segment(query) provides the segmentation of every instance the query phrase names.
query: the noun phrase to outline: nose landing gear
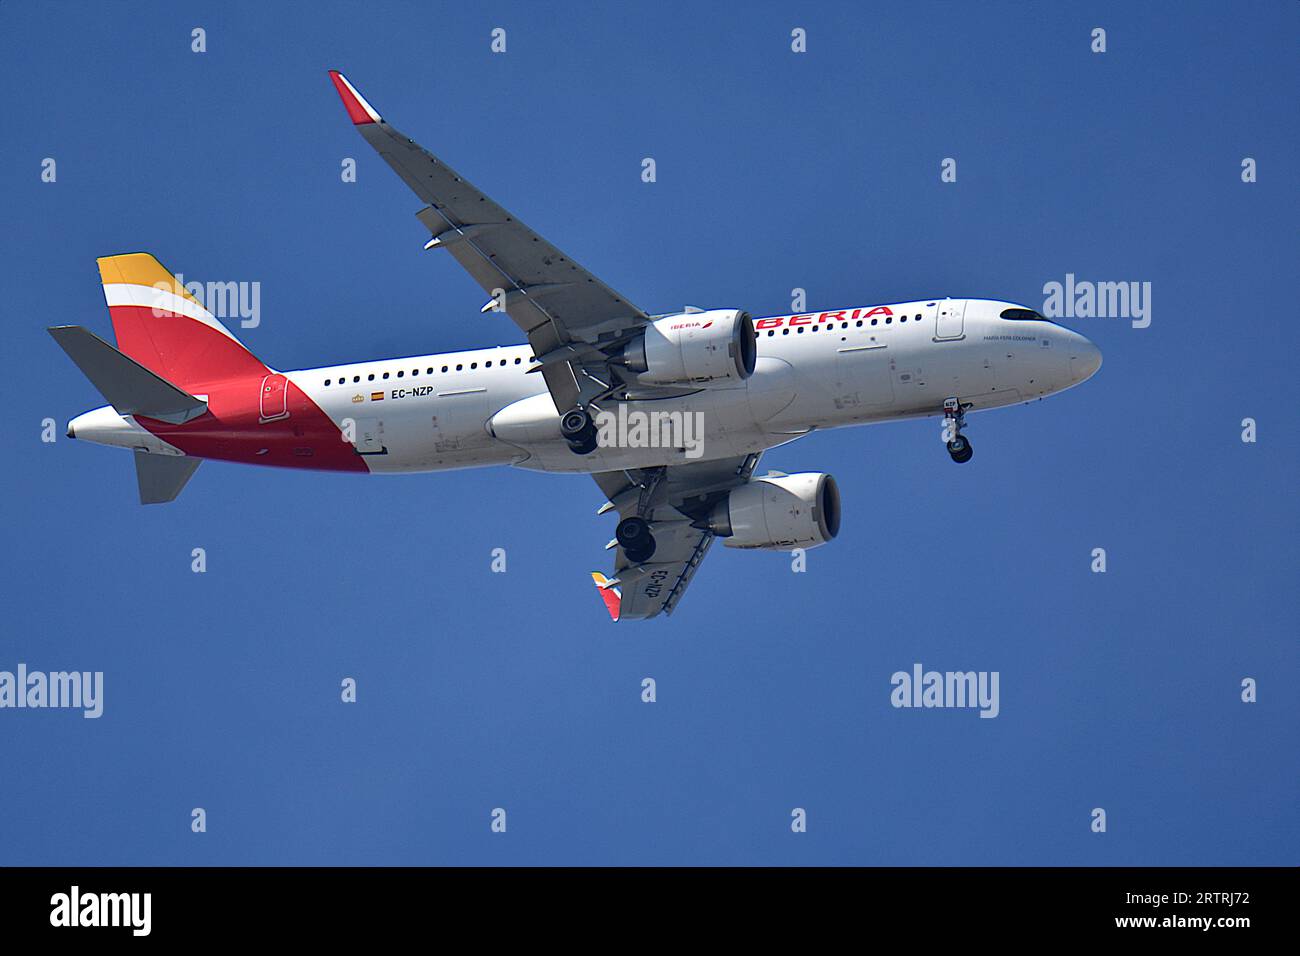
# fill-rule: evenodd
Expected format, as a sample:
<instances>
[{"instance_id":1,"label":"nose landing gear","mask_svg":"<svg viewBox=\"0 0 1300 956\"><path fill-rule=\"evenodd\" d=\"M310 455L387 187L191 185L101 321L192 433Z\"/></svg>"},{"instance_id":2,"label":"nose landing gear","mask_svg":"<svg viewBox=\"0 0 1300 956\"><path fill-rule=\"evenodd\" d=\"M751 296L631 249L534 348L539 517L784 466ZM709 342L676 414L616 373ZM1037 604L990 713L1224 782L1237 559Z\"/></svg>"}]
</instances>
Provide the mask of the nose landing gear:
<instances>
[{"instance_id":1,"label":"nose landing gear","mask_svg":"<svg viewBox=\"0 0 1300 956\"><path fill-rule=\"evenodd\" d=\"M959 399L951 397L945 400L943 405L944 419L942 435L951 458L956 463L965 463L973 457L973 448L969 440L961 434L965 425L964 408Z\"/></svg>"}]
</instances>

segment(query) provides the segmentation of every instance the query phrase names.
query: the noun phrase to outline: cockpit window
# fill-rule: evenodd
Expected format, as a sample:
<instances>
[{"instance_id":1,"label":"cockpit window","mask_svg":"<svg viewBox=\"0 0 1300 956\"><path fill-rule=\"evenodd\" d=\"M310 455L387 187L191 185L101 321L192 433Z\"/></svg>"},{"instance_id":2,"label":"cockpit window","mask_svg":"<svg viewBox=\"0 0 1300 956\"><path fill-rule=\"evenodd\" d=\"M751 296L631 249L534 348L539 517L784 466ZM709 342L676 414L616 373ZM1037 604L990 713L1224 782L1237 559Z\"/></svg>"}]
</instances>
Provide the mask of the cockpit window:
<instances>
[{"instance_id":1,"label":"cockpit window","mask_svg":"<svg viewBox=\"0 0 1300 956\"><path fill-rule=\"evenodd\" d=\"M1029 320L1048 321L1044 316L1032 310L1024 308L1010 308L1000 312L1000 317L1004 319L1017 320Z\"/></svg>"}]
</instances>

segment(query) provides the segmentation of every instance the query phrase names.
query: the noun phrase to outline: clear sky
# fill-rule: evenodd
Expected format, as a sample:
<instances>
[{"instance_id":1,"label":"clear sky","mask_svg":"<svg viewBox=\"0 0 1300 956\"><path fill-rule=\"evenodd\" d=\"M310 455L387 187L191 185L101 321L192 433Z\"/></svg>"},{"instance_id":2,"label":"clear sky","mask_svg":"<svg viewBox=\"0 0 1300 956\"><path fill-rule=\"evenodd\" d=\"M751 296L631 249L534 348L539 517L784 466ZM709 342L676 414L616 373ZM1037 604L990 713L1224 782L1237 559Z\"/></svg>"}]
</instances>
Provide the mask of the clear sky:
<instances>
[{"instance_id":1,"label":"clear sky","mask_svg":"<svg viewBox=\"0 0 1300 956\"><path fill-rule=\"evenodd\" d=\"M6 313L2 492L6 602L0 669L104 671L104 714L0 709L0 864L1300 864L1296 442L1297 248L1297 4L503 4L42 4L0 3L0 73L8 106L0 149ZM797 286L813 310L951 294L1043 303L1043 284L1065 279L1151 282L1151 326L1095 317L1065 321L1101 346L1106 363L1089 383L1046 401L970 418L974 462L952 465L932 420L822 433L771 452L760 467L833 472L845 498L842 534L793 574L789 555L714 550L672 618L612 626L589 580L614 529L593 481L501 469L385 478L285 472L206 462L175 504L140 507L129 453L62 439L63 422L103 401L43 330L74 323L111 336L94 257L146 249L187 278L260 282L261 324L238 334L270 366L290 368L520 341L508 319L477 314L483 293L449 258L421 252L420 203L352 130L325 72L341 68L384 115L641 307L662 313L687 304L786 314ZM928 669L998 671L1001 714L892 708L890 676L919 662ZM358 681L358 703L339 701L343 677ZM490 573L491 549L506 548L508 572ZM507 809L507 833L489 832L494 807ZM791 809L807 810L808 832L791 833ZM507 53L489 51L492 28L506 29ZM192 808L207 810L207 833L190 832ZM59 441L40 442L45 417L59 421ZM793 28L806 28L808 53L790 51ZM206 29L207 53L191 53L192 28ZM1092 808L1106 809L1107 833L1091 833ZM657 703L641 702L642 678L657 680ZM357 159L358 182L341 182L343 158ZM1107 573L1090 572L1093 548L1106 549ZM641 182L642 158L655 158L658 182ZM1106 29L1106 53L1090 52L1093 27ZM1257 680L1258 702L1242 703L1242 679ZM190 572L195 547L207 550L207 573ZM943 159L957 160L957 182L940 182ZM1244 157L1256 159L1258 182L1242 183ZM1245 417L1258 421L1258 441L1240 440Z\"/></svg>"}]
</instances>

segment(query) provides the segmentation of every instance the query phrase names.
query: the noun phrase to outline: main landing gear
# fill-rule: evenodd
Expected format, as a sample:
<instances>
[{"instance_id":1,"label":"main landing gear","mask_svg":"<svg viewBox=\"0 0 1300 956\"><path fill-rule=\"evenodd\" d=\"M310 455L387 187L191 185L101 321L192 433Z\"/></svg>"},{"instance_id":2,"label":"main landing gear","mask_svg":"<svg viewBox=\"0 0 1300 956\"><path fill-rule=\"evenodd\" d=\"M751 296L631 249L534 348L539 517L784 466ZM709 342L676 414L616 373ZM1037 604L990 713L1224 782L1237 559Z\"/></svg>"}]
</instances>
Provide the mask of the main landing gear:
<instances>
[{"instance_id":1,"label":"main landing gear","mask_svg":"<svg viewBox=\"0 0 1300 956\"><path fill-rule=\"evenodd\" d=\"M621 520L616 529L616 540L623 549L628 560L635 564L641 564L648 560L655 552L656 544L649 523L645 519L638 516L631 516Z\"/></svg>"},{"instance_id":2,"label":"main landing gear","mask_svg":"<svg viewBox=\"0 0 1300 956\"><path fill-rule=\"evenodd\" d=\"M965 424L964 409L959 399L951 397L945 400L943 407L944 419L943 436L948 452L955 463L966 463L973 457L973 448L969 440L961 434Z\"/></svg>"},{"instance_id":3,"label":"main landing gear","mask_svg":"<svg viewBox=\"0 0 1300 956\"><path fill-rule=\"evenodd\" d=\"M581 407L576 407L563 414L560 423L561 432L574 454L585 455L590 454L597 446L597 428L588 411Z\"/></svg>"},{"instance_id":4,"label":"main landing gear","mask_svg":"<svg viewBox=\"0 0 1300 956\"><path fill-rule=\"evenodd\" d=\"M631 483L611 498L611 504L618 502L626 515L617 525L615 535L616 542L622 548L624 557L631 565L641 565L649 561L657 550L651 522L656 504L662 504L659 494L659 488L667 473L665 466L626 473ZM636 506L634 511L630 507L632 494L636 494Z\"/></svg>"}]
</instances>

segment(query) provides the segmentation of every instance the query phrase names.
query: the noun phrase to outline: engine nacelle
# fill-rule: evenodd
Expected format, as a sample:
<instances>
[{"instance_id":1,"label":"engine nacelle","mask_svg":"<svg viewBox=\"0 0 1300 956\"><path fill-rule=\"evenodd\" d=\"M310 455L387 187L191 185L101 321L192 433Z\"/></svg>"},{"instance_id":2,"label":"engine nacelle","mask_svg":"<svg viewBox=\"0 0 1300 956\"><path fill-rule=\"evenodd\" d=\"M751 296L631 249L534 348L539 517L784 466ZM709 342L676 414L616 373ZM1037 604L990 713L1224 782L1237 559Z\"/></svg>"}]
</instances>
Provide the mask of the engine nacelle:
<instances>
[{"instance_id":1,"label":"engine nacelle","mask_svg":"<svg viewBox=\"0 0 1300 956\"><path fill-rule=\"evenodd\" d=\"M709 310L660 318L648 325L642 337L625 346L621 363L636 374L639 382L657 385L687 385L719 381L740 381L748 378L754 371L756 360L756 335L750 314L737 310Z\"/></svg>"},{"instance_id":2,"label":"engine nacelle","mask_svg":"<svg viewBox=\"0 0 1300 956\"><path fill-rule=\"evenodd\" d=\"M708 519L709 529L723 538L727 547L787 551L796 548L812 548L834 539L838 532L840 521L840 499L837 484L831 475L823 473L801 473L792 475L757 478L730 492L727 498L715 505Z\"/></svg>"}]
</instances>

